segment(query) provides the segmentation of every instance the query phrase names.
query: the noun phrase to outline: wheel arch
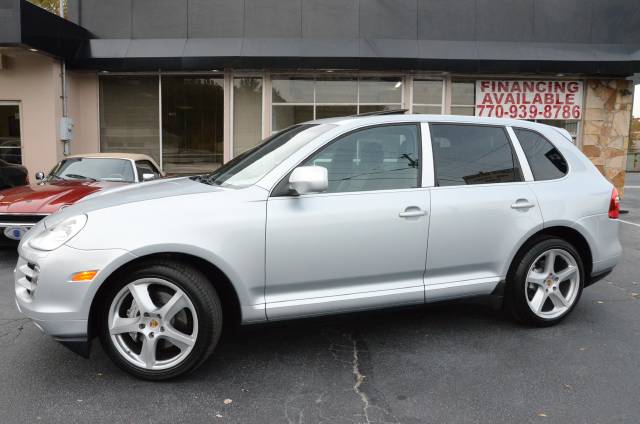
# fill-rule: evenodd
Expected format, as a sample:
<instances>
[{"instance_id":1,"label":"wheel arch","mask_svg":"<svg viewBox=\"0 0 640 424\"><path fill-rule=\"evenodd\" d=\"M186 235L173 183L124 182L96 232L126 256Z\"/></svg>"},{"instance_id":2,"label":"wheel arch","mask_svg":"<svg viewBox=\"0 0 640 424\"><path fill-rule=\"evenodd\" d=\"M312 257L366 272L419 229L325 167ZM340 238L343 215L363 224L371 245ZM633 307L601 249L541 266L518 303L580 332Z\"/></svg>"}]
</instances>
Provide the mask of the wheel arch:
<instances>
[{"instance_id":1,"label":"wheel arch","mask_svg":"<svg viewBox=\"0 0 640 424\"><path fill-rule=\"evenodd\" d=\"M171 260L178 261L189 264L204 274L216 290L221 301L223 309L223 314L226 322L232 325L236 325L241 322L242 316L240 300L237 292L231 280L219 267L207 260L195 255L181 252L158 252L137 257L121 265L108 276L98 289L93 297L89 313L88 334L90 340L96 335L97 323L97 313L100 308L100 304L103 300L103 293L109 288L111 283L125 273L127 269L140 263L153 260Z\"/></svg>"},{"instance_id":2,"label":"wheel arch","mask_svg":"<svg viewBox=\"0 0 640 424\"><path fill-rule=\"evenodd\" d=\"M587 240L584 235L580 233L577 229L566 226L559 225L544 228L533 234L524 241L511 260L506 277L507 285L513 275L519 261L529 248L540 239L544 237L556 237L564 240L574 246L580 255L582 261L585 268L585 283L590 277L593 265L593 254Z\"/></svg>"}]
</instances>

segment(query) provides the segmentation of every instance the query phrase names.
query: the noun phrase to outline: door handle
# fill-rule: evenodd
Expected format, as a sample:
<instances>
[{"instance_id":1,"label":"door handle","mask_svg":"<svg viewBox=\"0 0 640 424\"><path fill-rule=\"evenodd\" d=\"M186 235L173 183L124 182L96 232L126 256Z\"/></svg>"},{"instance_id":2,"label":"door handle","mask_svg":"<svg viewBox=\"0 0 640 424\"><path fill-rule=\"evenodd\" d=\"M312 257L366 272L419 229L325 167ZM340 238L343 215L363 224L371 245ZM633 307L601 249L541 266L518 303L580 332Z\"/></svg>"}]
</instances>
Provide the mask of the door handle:
<instances>
[{"instance_id":1,"label":"door handle","mask_svg":"<svg viewBox=\"0 0 640 424\"><path fill-rule=\"evenodd\" d=\"M516 202L511 205L512 210L513 209L522 209L527 210L535 206L535 204L531 202L526 199L517 199Z\"/></svg>"},{"instance_id":2,"label":"door handle","mask_svg":"<svg viewBox=\"0 0 640 424\"><path fill-rule=\"evenodd\" d=\"M400 212L398 216L401 218L410 218L423 216L427 214L427 212L416 207L408 207L402 212Z\"/></svg>"}]
</instances>

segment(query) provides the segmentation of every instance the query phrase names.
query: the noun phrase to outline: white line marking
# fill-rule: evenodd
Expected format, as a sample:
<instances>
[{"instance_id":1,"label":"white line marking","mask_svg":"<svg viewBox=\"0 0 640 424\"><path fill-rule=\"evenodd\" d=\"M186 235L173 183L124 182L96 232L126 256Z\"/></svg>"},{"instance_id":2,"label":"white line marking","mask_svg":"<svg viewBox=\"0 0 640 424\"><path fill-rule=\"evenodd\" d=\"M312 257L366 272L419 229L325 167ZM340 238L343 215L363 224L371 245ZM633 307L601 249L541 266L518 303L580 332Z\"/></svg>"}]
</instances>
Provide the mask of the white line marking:
<instances>
[{"instance_id":1,"label":"white line marking","mask_svg":"<svg viewBox=\"0 0 640 424\"><path fill-rule=\"evenodd\" d=\"M618 219L618 221L631 225L633 225L639 227L640 227L640 224L627 221L620 219Z\"/></svg>"},{"instance_id":2,"label":"white line marking","mask_svg":"<svg viewBox=\"0 0 640 424\"><path fill-rule=\"evenodd\" d=\"M624 186L625 189L640 189L640 185L627 185L629 186Z\"/></svg>"}]
</instances>

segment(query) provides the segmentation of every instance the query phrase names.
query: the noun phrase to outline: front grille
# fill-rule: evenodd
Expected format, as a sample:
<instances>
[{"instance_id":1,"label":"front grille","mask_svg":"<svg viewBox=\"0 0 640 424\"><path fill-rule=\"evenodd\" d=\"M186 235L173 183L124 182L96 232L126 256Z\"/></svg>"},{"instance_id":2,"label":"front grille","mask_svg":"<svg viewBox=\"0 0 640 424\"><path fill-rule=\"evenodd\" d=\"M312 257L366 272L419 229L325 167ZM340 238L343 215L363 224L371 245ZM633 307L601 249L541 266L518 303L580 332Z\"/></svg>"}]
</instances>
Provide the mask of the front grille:
<instances>
[{"instance_id":1,"label":"front grille","mask_svg":"<svg viewBox=\"0 0 640 424\"><path fill-rule=\"evenodd\" d=\"M43 219L46 215L15 214L0 214L0 226L17 225L23 225L25 224L30 225L34 225Z\"/></svg>"},{"instance_id":2,"label":"front grille","mask_svg":"<svg viewBox=\"0 0 640 424\"><path fill-rule=\"evenodd\" d=\"M20 296L25 300L31 300L37 288L39 273L39 267L34 263L25 261L20 257L16 272L16 294Z\"/></svg>"}]
</instances>

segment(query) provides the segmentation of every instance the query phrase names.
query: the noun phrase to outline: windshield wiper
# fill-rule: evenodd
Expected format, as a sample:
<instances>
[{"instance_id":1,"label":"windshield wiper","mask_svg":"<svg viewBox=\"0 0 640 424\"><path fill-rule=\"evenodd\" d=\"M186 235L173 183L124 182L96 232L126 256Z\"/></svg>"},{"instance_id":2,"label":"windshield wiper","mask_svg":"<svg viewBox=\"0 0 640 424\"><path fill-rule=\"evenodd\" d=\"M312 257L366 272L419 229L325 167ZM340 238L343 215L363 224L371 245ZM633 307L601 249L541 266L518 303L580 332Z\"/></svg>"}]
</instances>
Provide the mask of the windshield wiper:
<instances>
[{"instance_id":1,"label":"windshield wiper","mask_svg":"<svg viewBox=\"0 0 640 424\"><path fill-rule=\"evenodd\" d=\"M84 179L94 181L98 181L97 179L90 177L85 176L78 174L65 174L66 177L69 177L75 179Z\"/></svg>"},{"instance_id":2,"label":"windshield wiper","mask_svg":"<svg viewBox=\"0 0 640 424\"><path fill-rule=\"evenodd\" d=\"M215 179L215 175L211 174L204 174L202 175L198 175L190 177L190 179L191 179L198 182L209 185L218 185L216 186L222 185Z\"/></svg>"}]
</instances>

